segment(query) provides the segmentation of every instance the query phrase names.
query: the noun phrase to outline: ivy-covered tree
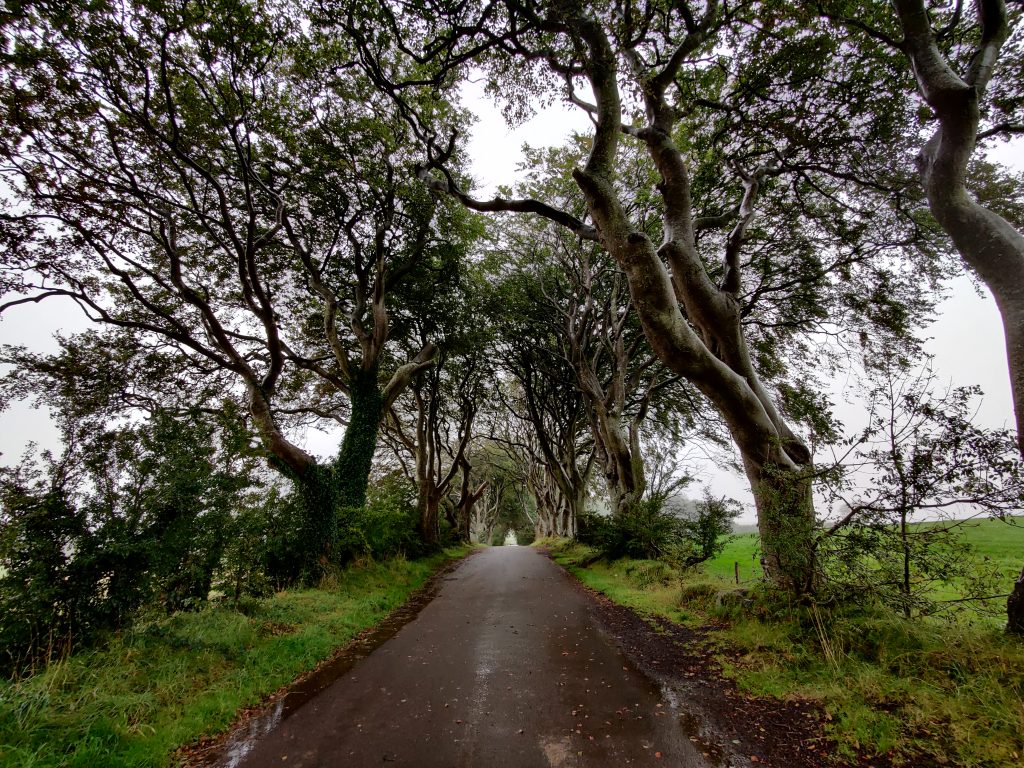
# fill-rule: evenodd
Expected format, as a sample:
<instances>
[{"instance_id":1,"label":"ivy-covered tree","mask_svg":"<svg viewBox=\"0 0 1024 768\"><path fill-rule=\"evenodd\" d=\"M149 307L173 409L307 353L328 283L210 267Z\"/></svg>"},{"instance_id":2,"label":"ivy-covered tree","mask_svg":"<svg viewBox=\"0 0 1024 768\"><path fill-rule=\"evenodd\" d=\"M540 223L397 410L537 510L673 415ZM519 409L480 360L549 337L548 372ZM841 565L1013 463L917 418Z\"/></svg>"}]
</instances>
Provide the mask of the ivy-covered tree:
<instances>
[{"instance_id":1,"label":"ivy-covered tree","mask_svg":"<svg viewBox=\"0 0 1024 768\"><path fill-rule=\"evenodd\" d=\"M4 182L10 193L4 212L4 286L20 293L0 309L62 296L76 302L90 319L118 330L124 342L161 351L200 378L217 376L244 391L252 423L272 464L294 480L305 496L306 564L309 573L332 556L336 508L362 505L380 420L416 373L430 365L435 348L430 340L404 360L389 352L389 342L403 331L392 322L393 300L403 281L437 261L458 258L470 233L463 210L434 198L413 176L407 124L354 67L347 41L319 39L296 4L227 0L215 3L86 4L44 3L21 7L3 18L6 55L0 68L4 130L0 136ZM347 423L337 458L320 463L286 434L290 414L319 412ZM435 99L431 108L453 117L442 101Z\"/></svg>"}]
</instances>

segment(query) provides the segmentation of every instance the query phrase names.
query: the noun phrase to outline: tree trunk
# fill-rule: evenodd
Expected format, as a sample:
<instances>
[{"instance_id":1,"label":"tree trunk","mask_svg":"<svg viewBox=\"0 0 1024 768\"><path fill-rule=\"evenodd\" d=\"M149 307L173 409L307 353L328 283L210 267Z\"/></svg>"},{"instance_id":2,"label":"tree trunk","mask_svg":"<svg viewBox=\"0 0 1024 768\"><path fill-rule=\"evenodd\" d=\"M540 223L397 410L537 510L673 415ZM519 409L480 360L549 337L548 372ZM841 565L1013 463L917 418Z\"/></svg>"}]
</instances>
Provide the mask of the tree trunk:
<instances>
[{"instance_id":1,"label":"tree trunk","mask_svg":"<svg viewBox=\"0 0 1024 768\"><path fill-rule=\"evenodd\" d=\"M1024 637L1024 570L1022 570L1007 601L1007 615L1008 619L1007 628L1007 632Z\"/></svg>"},{"instance_id":2,"label":"tree trunk","mask_svg":"<svg viewBox=\"0 0 1024 768\"><path fill-rule=\"evenodd\" d=\"M433 488L422 487L420 491L418 507L420 512L418 532L425 545L430 549L440 548L440 509L441 495Z\"/></svg>"},{"instance_id":3,"label":"tree trunk","mask_svg":"<svg viewBox=\"0 0 1024 768\"><path fill-rule=\"evenodd\" d=\"M367 488L385 401L374 371L354 377L351 383L351 412L335 467L339 507L362 508L366 502Z\"/></svg>"},{"instance_id":4,"label":"tree trunk","mask_svg":"<svg viewBox=\"0 0 1024 768\"><path fill-rule=\"evenodd\" d=\"M777 465L755 463L744 456L745 469L754 495L758 518L761 552L761 563L766 578L796 595L812 593L815 586L814 549L807 544L812 539L815 522L811 481L806 474L781 468Z\"/></svg>"},{"instance_id":5,"label":"tree trunk","mask_svg":"<svg viewBox=\"0 0 1024 768\"><path fill-rule=\"evenodd\" d=\"M339 496L334 468L329 466L312 465L302 477L296 479L304 512L301 521L299 534L302 560L301 575L303 581L311 582L317 579L332 560L337 536Z\"/></svg>"},{"instance_id":6,"label":"tree trunk","mask_svg":"<svg viewBox=\"0 0 1024 768\"><path fill-rule=\"evenodd\" d=\"M622 427L621 418L608 414L601 414L598 418L592 419L595 439L600 447L602 468L608 490L611 511L614 516L625 515L643 492L642 466L632 452L630 443ZM636 477L638 466L641 470L641 478Z\"/></svg>"}]
</instances>

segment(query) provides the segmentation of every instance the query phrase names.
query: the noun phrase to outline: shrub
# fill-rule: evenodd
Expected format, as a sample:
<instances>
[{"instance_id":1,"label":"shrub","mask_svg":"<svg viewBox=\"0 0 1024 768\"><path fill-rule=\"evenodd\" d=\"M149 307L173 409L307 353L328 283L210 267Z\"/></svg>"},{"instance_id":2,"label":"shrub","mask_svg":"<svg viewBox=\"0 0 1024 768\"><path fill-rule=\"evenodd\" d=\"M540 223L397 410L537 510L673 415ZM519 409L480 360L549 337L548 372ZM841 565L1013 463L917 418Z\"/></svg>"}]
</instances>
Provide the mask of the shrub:
<instances>
[{"instance_id":1,"label":"shrub","mask_svg":"<svg viewBox=\"0 0 1024 768\"><path fill-rule=\"evenodd\" d=\"M715 557L728 543L733 521L740 511L740 505L735 500L713 497L706 491L704 499L697 503L692 515L684 516L665 508L663 499L646 499L631 505L627 511L617 516L605 516L589 513L580 517L577 539L599 551L603 557L613 560L624 557L636 559L664 559L679 567L689 568Z\"/></svg>"},{"instance_id":2,"label":"shrub","mask_svg":"<svg viewBox=\"0 0 1024 768\"><path fill-rule=\"evenodd\" d=\"M681 538L671 554L671 559L680 567L685 569L692 568L717 556L732 539L731 535L733 522L741 510L740 504L733 499L713 497L709 491L705 490L703 499L697 503L694 516L681 520Z\"/></svg>"},{"instance_id":3,"label":"shrub","mask_svg":"<svg viewBox=\"0 0 1024 768\"><path fill-rule=\"evenodd\" d=\"M414 486L403 477L389 475L368 489L368 498L366 506L361 508L344 508L339 510L338 555L341 562L363 556L381 559L397 555L417 555L422 547L416 528L418 519Z\"/></svg>"},{"instance_id":4,"label":"shrub","mask_svg":"<svg viewBox=\"0 0 1024 768\"><path fill-rule=\"evenodd\" d=\"M625 512L617 516L607 517L596 515L588 515L580 521L578 540L599 550L604 557L612 560L624 557L639 559L655 559L666 555L672 548L680 543L683 535L682 520L664 509L660 500L649 499L635 503Z\"/></svg>"}]
</instances>

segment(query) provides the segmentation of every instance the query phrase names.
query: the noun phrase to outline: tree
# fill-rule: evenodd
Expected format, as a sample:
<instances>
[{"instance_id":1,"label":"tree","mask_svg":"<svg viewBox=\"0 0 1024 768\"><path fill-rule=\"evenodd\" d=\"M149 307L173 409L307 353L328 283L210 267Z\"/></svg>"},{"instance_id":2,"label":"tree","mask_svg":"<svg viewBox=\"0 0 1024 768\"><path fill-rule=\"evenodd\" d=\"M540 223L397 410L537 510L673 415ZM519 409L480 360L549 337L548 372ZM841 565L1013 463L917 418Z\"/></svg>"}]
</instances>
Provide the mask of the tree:
<instances>
[{"instance_id":1,"label":"tree","mask_svg":"<svg viewBox=\"0 0 1024 768\"><path fill-rule=\"evenodd\" d=\"M931 7L922 0L901 0L890 4L872 6L851 18L842 4L822 3L820 12L858 40L865 59L873 62L901 56L908 63L927 111L931 134L917 154L916 167L932 213L952 241L967 267L981 278L997 302L1003 323L1019 450L1024 456L1024 298L1020 287L1024 282L1024 240L1020 185L977 156L977 147L987 141L1023 134L1020 45L1011 41L1023 15L1018 8L1009 9L1003 0L970 3L967 8L959 1L949 7ZM1020 581L1008 604L1009 626L1024 627L1024 580ZM907 121L907 133L915 134L919 121Z\"/></svg>"},{"instance_id":2,"label":"tree","mask_svg":"<svg viewBox=\"0 0 1024 768\"><path fill-rule=\"evenodd\" d=\"M465 486L469 473L468 453L477 435L477 417L486 400L492 393L491 381L494 376L492 329L486 319L480 289L486 279L478 264L445 264L451 275L436 275L419 287L419 295L406 303L420 307L417 316L411 319L414 339L436 338L440 340L438 354L432 368L412 383L406 395L391 408L385 427L385 434L405 474L417 487L420 536L429 547L440 544L441 508L456 486L456 480L461 476L463 498L468 505L472 495ZM468 518L456 519L456 504L447 504L449 523L465 539L469 539ZM449 290L441 293L436 289L443 278L448 280Z\"/></svg>"},{"instance_id":3,"label":"tree","mask_svg":"<svg viewBox=\"0 0 1024 768\"><path fill-rule=\"evenodd\" d=\"M904 185L876 181L873 199L848 194L862 153L833 152L834 147L860 147L860 127L879 101L849 97L829 75L830 51L802 50L799 36L786 37L795 75L761 89L746 86L764 76L764 59L744 56L758 43L773 46L774 5L739 6L644 3L515 3L477 13L475 7L434 5L414 21L384 11L379 17L406 56L435 66L440 81L471 61L489 68L492 91L506 93L510 111L518 112L536 91L507 84L531 83L553 95L561 84L566 100L589 113L595 125L586 162L571 175L587 204L583 218L553 199L497 197L488 201L474 199L445 168L451 143L423 128L417 134L428 145L423 177L475 210L520 212L540 216L584 239L600 243L626 275L634 307L652 349L669 370L691 383L716 407L738 447L757 503L767 572L773 580L797 593L813 589L811 467L809 450L764 381L788 365L778 342L791 342L800 331L853 322L866 332L881 323L906 333L929 300L886 262L889 254L902 249L929 254L930 234L907 204ZM654 179L643 187L628 189L620 174L624 142L635 141L648 156ZM654 230L630 216L629 201L642 194L655 201L662 220ZM366 61L382 59L381 41L355 31ZM384 69L370 65L373 78L389 93L403 88ZM754 222L759 209L774 215L768 227ZM743 120L753 107L772 122ZM805 92L816 98L815 110L803 107ZM584 84L594 96L591 104L580 93ZM722 51L736 44L736 56Z\"/></svg>"},{"instance_id":4,"label":"tree","mask_svg":"<svg viewBox=\"0 0 1024 768\"><path fill-rule=\"evenodd\" d=\"M587 488L596 458L596 448L590 426L589 410L579 386L576 374L561 346L562 328L557 315L536 291L538 285L529 274L513 272L497 284L488 304L496 310L493 320L497 328L499 357L509 379L498 389L505 408L518 423L505 430L503 437L515 452L524 471L524 479L535 499L537 511L536 532L538 536L573 536L587 496Z\"/></svg>"},{"instance_id":5,"label":"tree","mask_svg":"<svg viewBox=\"0 0 1024 768\"><path fill-rule=\"evenodd\" d=\"M410 273L459 256L469 233L461 209L441 204L414 180L403 125L391 105L347 64L344 40L325 42L305 33L295 7L227 0L222 3L159 3L125 9L111 4L25 6L5 18L3 30L8 51L1 71L5 130L0 138L5 183L13 194L3 214L6 271L22 295L0 308L62 296L75 301L90 319L117 329L125 343L166 352L200 379L219 374L244 389L250 418L272 463L298 484L306 499L306 567L310 574L332 556L336 508L362 505L380 419L416 373L429 366L435 349L429 341L406 361L389 358L388 342L396 336L389 303ZM323 465L287 437L290 410L342 418L338 393L348 399L347 428L337 458Z\"/></svg>"},{"instance_id":6,"label":"tree","mask_svg":"<svg viewBox=\"0 0 1024 768\"><path fill-rule=\"evenodd\" d=\"M69 413L59 414L66 447L61 457L28 455L19 466L0 472L0 599L0 634L5 652L0 664L8 673L56 657L95 639L103 632L123 626L143 605L154 605L170 612L197 607L207 599L234 527L233 516L247 488L256 484L251 458L208 418L193 413L180 419L159 410L143 423L98 430Z\"/></svg>"},{"instance_id":7,"label":"tree","mask_svg":"<svg viewBox=\"0 0 1024 768\"><path fill-rule=\"evenodd\" d=\"M531 323L551 324L547 332L530 330L532 340L551 339L555 345L547 354L562 357L575 375L576 383L585 403L595 447L597 464L604 476L612 514L624 514L645 495L647 484L643 437L658 430L670 434L678 445L686 428L694 426L693 412L695 399L653 354L633 313L626 278L605 251L594 243L578 240L565 231L552 230L535 222L521 222L502 231L499 247L507 273L513 266L516 272L506 277L508 290L525 292L519 303ZM528 181L520 185L516 192L532 197L556 195L582 209L584 204L573 184L566 184L565 168L571 168L581 155L576 143L544 153L528 150L530 173ZM656 218L655 211L641 212L636 204L633 211L645 218ZM524 306L524 301L542 305L538 307ZM638 173L643 173L642 164L636 164Z\"/></svg>"},{"instance_id":8,"label":"tree","mask_svg":"<svg viewBox=\"0 0 1024 768\"><path fill-rule=\"evenodd\" d=\"M475 435L474 423L487 390L487 379L491 377L484 350L475 349L461 355L443 350L433 368L411 386L408 399L413 401L411 425L407 425L397 411L393 410L386 428L393 433L402 449L413 455L413 470L410 474L418 490L419 531L423 541L432 547L440 544L440 512L443 500L450 495L460 474L462 478L462 500L469 505L471 495L477 495L468 488L470 468L467 452ZM450 523L459 528L460 537L469 538L469 517L465 518L459 527L454 515Z\"/></svg>"},{"instance_id":9,"label":"tree","mask_svg":"<svg viewBox=\"0 0 1024 768\"><path fill-rule=\"evenodd\" d=\"M1024 499L1024 477L1012 434L1007 430L985 430L970 421L980 392L977 387L959 387L936 392L935 376L926 365L912 373L903 361L883 358L869 368L876 381L869 393L870 410L867 427L851 443L851 455L846 461L844 483L832 486L833 498L844 512L822 535L819 547L827 577L846 597L881 599L910 616L915 612L933 612L937 606L931 592L935 584L962 580L973 597L970 585L984 583L977 563L968 558L957 536L971 518L983 515L1004 519L1020 509Z\"/></svg>"},{"instance_id":10,"label":"tree","mask_svg":"<svg viewBox=\"0 0 1024 768\"><path fill-rule=\"evenodd\" d=\"M995 299L1003 320L1020 451L1024 452L1024 298L1019 287L1024 283L1024 240L1019 193L1008 195L994 185L1004 180L975 155L980 142L1024 133L1024 95L1021 91L1019 43L1007 45L1024 16L1018 7L1010 11L1002 0L930 8L924 0L898 0L890 4L874 4L856 20L848 18L841 6L823 2L821 11L849 35L859 38L863 59L902 56L916 79L917 90L928 111L926 128L931 134L918 153L916 167L932 214L952 240L966 265L981 278ZM918 128L916 121L905 127L912 133Z\"/></svg>"}]
</instances>

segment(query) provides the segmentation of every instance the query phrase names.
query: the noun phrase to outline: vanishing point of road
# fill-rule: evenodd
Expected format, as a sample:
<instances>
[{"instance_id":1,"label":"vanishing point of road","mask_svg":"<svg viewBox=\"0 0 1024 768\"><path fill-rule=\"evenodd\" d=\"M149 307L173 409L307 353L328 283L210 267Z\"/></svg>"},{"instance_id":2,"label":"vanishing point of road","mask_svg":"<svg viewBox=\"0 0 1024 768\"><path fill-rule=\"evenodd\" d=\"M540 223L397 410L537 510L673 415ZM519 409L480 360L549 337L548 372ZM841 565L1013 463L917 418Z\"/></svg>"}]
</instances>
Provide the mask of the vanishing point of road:
<instances>
[{"instance_id":1,"label":"vanishing point of road","mask_svg":"<svg viewBox=\"0 0 1024 768\"><path fill-rule=\"evenodd\" d=\"M512 768L656 765L678 768L711 765L689 739L670 703L654 684L635 670L598 625L591 609L594 600L542 554L525 547L493 547L468 557L446 576L436 597L393 637L248 747L239 765L245 768L403 766L419 768L508 767Z\"/></svg>"}]
</instances>

